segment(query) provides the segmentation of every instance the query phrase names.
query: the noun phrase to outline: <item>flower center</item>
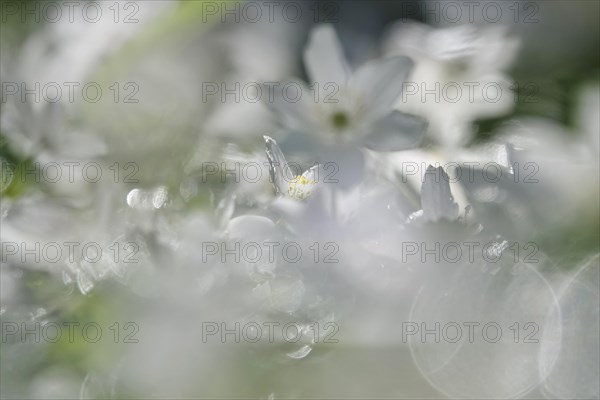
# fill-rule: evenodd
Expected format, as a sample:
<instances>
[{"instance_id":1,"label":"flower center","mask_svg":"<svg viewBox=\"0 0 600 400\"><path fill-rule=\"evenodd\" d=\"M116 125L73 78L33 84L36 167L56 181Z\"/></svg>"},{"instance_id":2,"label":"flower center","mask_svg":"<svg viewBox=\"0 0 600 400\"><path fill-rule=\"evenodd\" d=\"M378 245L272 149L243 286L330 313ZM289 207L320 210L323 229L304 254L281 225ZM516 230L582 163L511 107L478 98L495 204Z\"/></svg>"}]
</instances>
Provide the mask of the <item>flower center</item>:
<instances>
[{"instance_id":1,"label":"flower center","mask_svg":"<svg viewBox=\"0 0 600 400\"><path fill-rule=\"evenodd\" d=\"M303 200L308 199L312 195L313 189L316 184L316 181L307 179L304 175L298 175L290 181L288 191L289 196L298 200Z\"/></svg>"},{"instance_id":2,"label":"flower center","mask_svg":"<svg viewBox=\"0 0 600 400\"><path fill-rule=\"evenodd\" d=\"M346 128L349 124L349 118L348 116L345 112L340 111L333 113L331 116L331 122L334 127L339 130Z\"/></svg>"}]
</instances>

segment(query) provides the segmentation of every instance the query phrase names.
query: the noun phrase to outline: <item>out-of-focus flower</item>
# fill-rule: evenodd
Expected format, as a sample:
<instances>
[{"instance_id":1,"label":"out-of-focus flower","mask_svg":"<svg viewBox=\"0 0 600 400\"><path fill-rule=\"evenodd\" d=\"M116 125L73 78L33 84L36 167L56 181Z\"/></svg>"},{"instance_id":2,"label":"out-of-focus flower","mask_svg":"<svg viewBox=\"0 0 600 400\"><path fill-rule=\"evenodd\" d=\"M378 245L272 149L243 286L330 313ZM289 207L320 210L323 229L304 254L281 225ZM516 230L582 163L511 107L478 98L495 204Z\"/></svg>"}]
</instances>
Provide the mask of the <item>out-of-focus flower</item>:
<instances>
[{"instance_id":1,"label":"out-of-focus flower","mask_svg":"<svg viewBox=\"0 0 600 400\"><path fill-rule=\"evenodd\" d=\"M406 57L394 57L368 62L352 74L347 63L333 27L326 25L315 28L311 34L309 43L304 52L304 62L312 86L294 83L299 92L298 99L290 99L286 92L287 84L274 91L273 101L268 101L283 128L289 133L282 144L285 148L288 143L292 149L318 154L323 161L334 161L338 163L341 172L356 176L362 174L363 158L356 150L365 147L380 151L392 151L416 147L422 140L425 124L421 119L394 111L392 107L402 91L404 82L412 67L412 61ZM342 185L348 185L350 178L339 180Z\"/></svg>"},{"instance_id":2,"label":"out-of-focus flower","mask_svg":"<svg viewBox=\"0 0 600 400\"><path fill-rule=\"evenodd\" d=\"M407 231L403 229L406 218L414 209L397 189L381 182L364 182L347 191L341 192L327 182L320 180L323 172L318 165L291 180L286 176L293 176L281 151L274 140L267 137L267 153L272 166L273 182L280 195L266 209L294 239L320 243L330 243L336 249L336 260L333 271L340 276L339 280L368 291L395 293L407 284L405 268L395 268L396 258L400 258L398 251L398 243L408 239ZM307 176L316 178L314 183L301 183ZM362 340L351 334L352 340ZM380 270L386 264L390 269Z\"/></svg>"},{"instance_id":3,"label":"out-of-focus flower","mask_svg":"<svg viewBox=\"0 0 600 400\"><path fill-rule=\"evenodd\" d=\"M112 164L106 161L108 149L105 140L79 121L73 109L62 103L39 104L12 99L4 104L0 120L8 148L19 157L31 161L22 165L3 165L3 173L9 172L14 180L25 187L34 182L47 191L64 196L66 203L77 206L90 205L101 192L106 189L106 183L111 180L106 172L102 178L102 170ZM93 166L97 174L95 182L89 178L86 170L89 166ZM51 176L47 172L49 167L53 171Z\"/></svg>"},{"instance_id":4,"label":"out-of-focus flower","mask_svg":"<svg viewBox=\"0 0 600 400\"><path fill-rule=\"evenodd\" d=\"M83 85L93 71L104 58L109 57L119 51L123 45L166 13L171 12L176 7L176 3L165 1L136 4L136 11L130 14L134 17L127 23L115 19L111 5L99 3L94 7L99 14L96 21L90 21L85 12L71 12L69 23L48 23L28 38L16 56L12 68L11 78L21 80L31 85L36 82L42 85L52 82L75 82ZM62 96L61 102L69 102L68 96Z\"/></svg>"},{"instance_id":5,"label":"out-of-focus flower","mask_svg":"<svg viewBox=\"0 0 600 400\"><path fill-rule=\"evenodd\" d=\"M300 175L294 175L281 150L277 144L271 137L265 136L266 148L266 153L270 166L270 176L277 193L299 200L304 200L309 198L316 189L318 176L318 165L312 167Z\"/></svg>"},{"instance_id":6,"label":"out-of-focus flower","mask_svg":"<svg viewBox=\"0 0 600 400\"><path fill-rule=\"evenodd\" d=\"M591 109L597 110L600 99L596 85L591 85L582 91L576 117L576 130L572 131L548 119L530 117L512 121L501 128L492 142L473 148L472 152L486 154L485 147L495 149L495 156L484 163L478 163L475 168L467 166L465 160L461 160L460 183L466 190L466 194L479 217L494 225L499 232L516 234L528 237L532 234L540 234L556 224L572 224L575 218L597 218L597 207L590 206L598 203L598 154L597 139L600 134L597 113L592 113Z\"/></svg>"},{"instance_id":7,"label":"out-of-focus flower","mask_svg":"<svg viewBox=\"0 0 600 400\"><path fill-rule=\"evenodd\" d=\"M392 27L384 45L385 53L391 55L406 55L414 60L415 66L401 97L395 106L399 110L415 114L426 118L430 124L429 132L439 144L450 149L454 149L467 143L472 137L474 132L472 124L476 119L501 116L509 112L514 105L514 96L511 88L512 82L505 72L512 63L519 45L518 40L507 37L506 30L501 27L487 27L459 26L436 29L417 23L399 23Z\"/></svg>"},{"instance_id":8,"label":"out-of-focus flower","mask_svg":"<svg viewBox=\"0 0 600 400\"><path fill-rule=\"evenodd\" d=\"M450 179L442 167L434 167L430 165L427 169L421 190L421 199L422 209L412 214L408 219L413 220L421 218L425 221L434 222L443 219L451 221L455 220L458 216L458 206L455 202L451 192L449 183Z\"/></svg>"},{"instance_id":9,"label":"out-of-focus flower","mask_svg":"<svg viewBox=\"0 0 600 400\"><path fill-rule=\"evenodd\" d=\"M259 100L268 94L260 90L259 83L267 81L278 81L295 73L295 53L298 49L299 26L283 22L277 13L278 18L268 24L258 24L249 22L225 25L223 32L218 32L218 40L225 50L226 64L230 70L221 82L203 82L203 89L206 98L219 98L204 125L208 135L234 139L237 143L253 141L261 136L261 132L270 131L276 129L276 124L266 104Z\"/></svg>"},{"instance_id":10,"label":"out-of-focus flower","mask_svg":"<svg viewBox=\"0 0 600 400\"><path fill-rule=\"evenodd\" d=\"M3 256L2 264L11 267L18 266L26 270L43 271L55 277L61 277L66 286L76 285L82 294L88 294L97 282L111 277L124 283L138 266L149 267L149 255L145 240L136 233L136 228L131 226L123 216L123 206L116 202L114 196L98 197L90 210L79 209L40 191L32 190L15 200L1 218L2 230L1 245L8 250ZM135 264L124 258L115 256L115 249L128 243L135 247ZM22 257L26 249L36 249L30 257ZM52 247L53 254L45 252L40 255L39 250ZM88 252L82 252L81 247L93 249Z\"/></svg>"},{"instance_id":11,"label":"out-of-focus flower","mask_svg":"<svg viewBox=\"0 0 600 400\"><path fill-rule=\"evenodd\" d=\"M73 123L72 118L68 113L67 107L61 104L53 103L44 104L43 107L35 107L32 103L15 100L6 103L2 115L3 134L7 137L10 147L18 154L23 157L30 157L36 159L89 159L104 155L106 151L106 146L101 138L77 128Z\"/></svg>"}]
</instances>

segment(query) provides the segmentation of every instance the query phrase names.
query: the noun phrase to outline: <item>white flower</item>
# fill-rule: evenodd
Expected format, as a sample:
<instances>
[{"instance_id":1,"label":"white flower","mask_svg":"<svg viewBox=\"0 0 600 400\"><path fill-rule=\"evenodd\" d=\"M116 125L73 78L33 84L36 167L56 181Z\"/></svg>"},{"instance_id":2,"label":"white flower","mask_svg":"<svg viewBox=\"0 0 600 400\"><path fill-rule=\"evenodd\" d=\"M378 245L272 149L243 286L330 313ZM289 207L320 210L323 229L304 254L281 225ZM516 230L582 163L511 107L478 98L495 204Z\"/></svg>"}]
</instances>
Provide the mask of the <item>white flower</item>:
<instances>
[{"instance_id":1,"label":"white flower","mask_svg":"<svg viewBox=\"0 0 600 400\"><path fill-rule=\"evenodd\" d=\"M600 98L596 84L583 89L580 95L580 107L573 118L578 129L571 130L551 120L541 118L525 117L505 125L497 132L496 139L490 143L486 143L486 147L495 149L496 156L485 163L478 163L475 168L467 166L464 158L455 161L465 165L458 171L461 184L478 217L485 225L494 224L499 232L525 235L538 234L553 229L556 225L597 219L598 213L596 205L599 197L598 184L599 179L597 138L600 134L597 113ZM480 146L470 149L480 154L484 153L485 148Z\"/></svg>"},{"instance_id":2,"label":"white flower","mask_svg":"<svg viewBox=\"0 0 600 400\"><path fill-rule=\"evenodd\" d=\"M275 91L274 101L269 103L276 112L283 127L296 135L301 134L307 135L308 141L316 141L321 144L352 144L386 151L412 148L420 143L425 124L419 119L393 111L394 103L401 93L404 81L413 65L412 61L406 57L395 57L371 61L352 73L344 56L342 48L333 28L327 24L315 28L310 37L309 43L304 52L304 63L312 84L310 88L300 84L302 95L299 101L293 102L286 98L283 92Z\"/></svg>"},{"instance_id":3,"label":"white flower","mask_svg":"<svg viewBox=\"0 0 600 400\"><path fill-rule=\"evenodd\" d=\"M292 171L281 150L275 141L268 136L264 136L266 144L266 152L270 165L270 173L273 184L277 193L298 200L305 200L311 197L311 196L316 189L318 176L318 164L305 171L303 174L294 176Z\"/></svg>"},{"instance_id":4,"label":"white flower","mask_svg":"<svg viewBox=\"0 0 600 400\"><path fill-rule=\"evenodd\" d=\"M498 27L476 28L472 26L458 26L440 29L434 29L418 23L404 23L393 27L384 46L385 54L410 56L415 62L415 67L400 100L396 105L398 110L418 115L427 119L430 125L429 132L443 147L455 148L465 145L473 136L472 124L476 119L496 117L509 113L514 104L514 95L511 88L512 82L505 72L512 63L519 44L517 40L507 37L505 29Z\"/></svg>"},{"instance_id":5,"label":"white flower","mask_svg":"<svg viewBox=\"0 0 600 400\"><path fill-rule=\"evenodd\" d=\"M105 143L94 134L77 128L73 123L73 116L69 114L66 106L55 103L38 104L30 102L22 102L15 99L6 102L1 118L3 133L7 138L10 146L21 156L34 158L39 160L48 159L54 160L71 159L87 159L94 158L104 155L107 150Z\"/></svg>"},{"instance_id":6,"label":"white flower","mask_svg":"<svg viewBox=\"0 0 600 400\"><path fill-rule=\"evenodd\" d=\"M421 201L422 209L413 214L408 218L413 218L420 215L424 220L434 222L443 219L452 221L458 219L458 206L455 202L451 192L449 183L450 179L442 167L434 167L429 165L426 172L421 190Z\"/></svg>"},{"instance_id":7,"label":"white flower","mask_svg":"<svg viewBox=\"0 0 600 400\"><path fill-rule=\"evenodd\" d=\"M215 108L207 118L205 128L208 134L233 139L237 142L252 141L261 137L261 133L276 128L270 111L265 103L256 100L267 94L251 90L258 86L258 82L280 80L285 76L290 76L294 69L298 32L299 27L294 24L285 23L276 19L273 23L266 24L246 23L234 24L228 29L224 30L218 39L220 48L224 49L227 68L231 70L224 79L217 93L207 97L222 100L215 102ZM238 99L223 94L226 88L234 88L239 85L240 95Z\"/></svg>"},{"instance_id":8,"label":"white flower","mask_svg":"<svg viewBox=\"0 0 600 400\"><path fill-rule=\"evenodd\" d=\"M97 67L126 43L158 19L177 8L174 3L162 1L139 4L135 13L136 23L116 23L114 9L107 3L99 3L94 7L99 14L97 20L92 22L80 8L72 13L72 20L67 24L65 19L67 7L63 8L63 18L58 17L59 23L44 24L28 38L19 49L19 53L14 55L16 78L33 86L34 82L41 82L42 86L48 82L79 82L83 85ZM63 96L60 101L68 104L68 96ZM38 68L41 64L45 68Z\"/></svg>"}]
</instances>

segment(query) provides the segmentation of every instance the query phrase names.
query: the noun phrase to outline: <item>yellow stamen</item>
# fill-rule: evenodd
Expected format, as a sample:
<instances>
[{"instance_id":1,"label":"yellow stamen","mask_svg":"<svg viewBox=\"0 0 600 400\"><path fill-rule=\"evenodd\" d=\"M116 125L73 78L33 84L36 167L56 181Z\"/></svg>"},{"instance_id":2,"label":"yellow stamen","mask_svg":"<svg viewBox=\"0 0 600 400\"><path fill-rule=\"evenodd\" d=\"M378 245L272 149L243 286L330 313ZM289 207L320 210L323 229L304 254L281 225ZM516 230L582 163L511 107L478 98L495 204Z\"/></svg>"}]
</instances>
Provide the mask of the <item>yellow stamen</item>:
<instances>
[{"instance_id":1,"label":"yellow stamen","mask_svg":"<svg viewBox=\"0 0 600 400\"><path fill-rule=\"evenodd\" d=\"M299 175L290 181L288 192L289 196L299 200L304 200L309 198L312 194L312 190L317 181L313 180L308 180L304 175Z\"/></svg>"}]
</instances>

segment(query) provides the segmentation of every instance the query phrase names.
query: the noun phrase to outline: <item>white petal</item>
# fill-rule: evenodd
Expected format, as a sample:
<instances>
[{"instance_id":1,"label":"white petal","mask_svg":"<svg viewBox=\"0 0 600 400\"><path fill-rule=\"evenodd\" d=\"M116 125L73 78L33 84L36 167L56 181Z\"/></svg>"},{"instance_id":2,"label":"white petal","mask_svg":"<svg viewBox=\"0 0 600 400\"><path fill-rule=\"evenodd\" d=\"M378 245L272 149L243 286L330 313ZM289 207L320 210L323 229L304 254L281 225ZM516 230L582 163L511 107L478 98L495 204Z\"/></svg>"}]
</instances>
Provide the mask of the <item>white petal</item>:
<instances>
[{"instance_id":1,"label":"white petal","mask_svg":"<svg viewBox=\"0 0 600 400\"><path fill-rule=\"evenodd\" d=\"M256 215L244 215L231 219L227 227L228 236L232 239L264 239L273 237L275 228L275 224L268 218Z\"/></svg>"},{"instance_id":2,"label":"white petal","mask_svg":"<svg viewBox=\"0 0 600 400\"><path fill-rule=\"evenodd\" d=\"M323 170L319 163L318 165L313 166L305 171L302 175L306 180L319 182L318 181L318 180L321 176Z\"/></svg>"},{"instance_id":3,"label":"white petal","mask_svg":"<svg viewBox=\"0 0 600 400\"><path fill-rule=\"evenodd\" d=\"M304 52L304 62L310 81L314 82L318 82L321 87L327 83L333 82L341 85L345 85L350 75L350 69L345 58L341 44L339 41L334 29L331 25L322 25L315 28L311 33L308 45Z\"/></svg>"},{"instance_id":4,"label":"white petal","mask_svg":"<svg viewBox=\"0 0 600 400\"><path fill-rule=\"evenodd\" d=\"M421 200L424 218L430 221L436 221L442 218L453 220L458 217L458 206L454 201L450 188L448 175L444 171L442 167L434 167L430 165L427 169L422 187L421 196Z\"/></svg>"},{"instance_id":5,"label":"white petal","mask_svg":"<svg viewBox=\"0 0 600 400\"><path fill-rule=\"evenodd\" d=\"M407 57L401 56L380 60L371 61L363 66L354 74L350 80L349 85L351 92L359 96L359 101L365 109L366 113L365 117L371 120L382 117L392 110L393 105L402 92L404 83L413 66L413 61Z\"/></svg>"},{"instance_id":6,"label":"white petal","mask_svg":"<svg viewBox=\"0 0 600 400\"><path fill-rule=\"evenodd\" d=\"M310 90L305 84L298 82L286 82L275 86L268 86L264 85L262 88L262 99L268 107L275 115L280 124L285 128L289 130L305 131L315 129L312 114L311 104L309 99L312 95Z\"/></svg>"},{"instance_id":7,"label":"white petal","mask_svg":"<svg viewBox=\"0 0 600 400\"><path fill-rule=\"evenodd\" d=\"M280 193L286 194L288 190L290 181L293 177L293 174L281 150L274 139L267 136L264 136L266 147L265 151L270 164L270 171L271 179L277 192Z\"/></svg>"}]
</instances>

